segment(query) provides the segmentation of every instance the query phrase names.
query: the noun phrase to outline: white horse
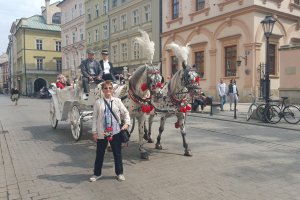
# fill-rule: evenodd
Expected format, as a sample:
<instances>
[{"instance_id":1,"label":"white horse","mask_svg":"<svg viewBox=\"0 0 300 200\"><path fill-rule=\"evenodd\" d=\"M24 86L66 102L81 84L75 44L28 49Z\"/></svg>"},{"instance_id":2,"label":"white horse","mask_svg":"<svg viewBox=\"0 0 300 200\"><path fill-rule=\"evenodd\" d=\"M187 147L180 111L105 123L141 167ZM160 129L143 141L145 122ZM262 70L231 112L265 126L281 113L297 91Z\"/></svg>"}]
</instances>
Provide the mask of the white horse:
<instances>
[{"instance_id":1,"label":"white horse","mask_svg":"<svg viewBox=\"0 0 300 200\"><path fill-rule=\"evenodd\" d=\"M153 142L151 138L151 128L154 116L157 114L161 117L160 122L159 132L156 143L155 148L161 150L162 148L160 143L162 132L164 131L164 127L166 119L172 116L177 116L177 121L175 124L175 128L180 128L183 141L183 146L185 150L184 155L188 156L192 156L191 150L189 149L185 138L186 134L185 126L186 124L186 112L191 111L190 99L190 95L196 92L197 89L199 89L199 83L200 79L199 75L194 68L191 68L183 64L183 69L177 71L169 82L165 85L161 91L162 95L159 97L153 98L152 104L156 111L152 113L149 118L149 128L148 135L144 136L145 140L147 138L149 143Z\"/></svg>"},{"instance_id":2,"label":"white horse","mask_svg":"<svg viewBox=\"0 0 300 200\"><path fill-rule=\"evenodd\" d=\"M128 110L131 118L136 118L138 122L139 140L139 148L142 159L148 159L148 152L144 149L143 145L144 125L146 118L146 113L149 113L153 108L150 103L151 99L151 96L157 94L161 89L161 80L162 78L159 70L159 66L151 66L145 65L137 68L136 70L129 79L129 83L119 87L115 92L115 96L121 98L125 106Z\"/></svg>"}]
</instances>

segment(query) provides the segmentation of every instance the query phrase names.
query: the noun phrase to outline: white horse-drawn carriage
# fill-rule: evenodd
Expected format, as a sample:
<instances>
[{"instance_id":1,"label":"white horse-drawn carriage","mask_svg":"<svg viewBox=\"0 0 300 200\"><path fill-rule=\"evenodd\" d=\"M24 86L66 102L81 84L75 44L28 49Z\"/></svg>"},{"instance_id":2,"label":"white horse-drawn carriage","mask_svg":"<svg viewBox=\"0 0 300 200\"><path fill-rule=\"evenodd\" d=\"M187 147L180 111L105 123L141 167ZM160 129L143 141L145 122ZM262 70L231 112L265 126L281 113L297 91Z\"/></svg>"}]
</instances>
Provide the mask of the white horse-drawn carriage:
<instances>
[{"instance_id":1,"label":"white horse-drawn carriage","mask_svg":"<svg viewBox=\"0 0 300 200\"><path fill-rule=\"evenodd\" d=\"M92 119L93 105L98 95L98 88L95 83L91 83L91 87L88 100L84 100L82 97L82 91L81 84L76 83L72 86L68 86L63 89L57 88L54 86L48 91L51 93L52 97L50 105L50 116L51 124L54 129L57 127L58 121L67 121L69 118L73 138L78 141L82 135L83 131L83 122L87 121Z\"/></svg>"},{"instance_id":2,"label":"white horse-drawn carriage","mask_svg":"<svg viewBox=\"0 0 300 200\"><path fill-rule=\"evenodd\" d=\"M149 142L153 142L151 138L151 126L153 117L157 114L161 117L161 122L156 144L156 149L162 149L160 142L166 118L173 116L177 116L176 128L180 128L186 157L192 155L185 138L186 134L185 126L186 122L186 111L190 109L189 100L190 94L194 93L199 85L199 74L191 67L187 66L187 59L189 50L188 47L182 47L175 44L170 44L170 48L173 52L183 64L182 68L176 72L168 83L163 86L161 83L160 66L151 65L154 53L154 43L149 38L147 32L141 31L142 37L136 39L148 56L150 64L146 64L137 68L128 81L123 85L120 84L116 86L114 96L121 98L124 104L129 111L132 122L130 132L134 130L134 119L137 119L139 136L139 149L142 159L148 159L148 152L143 146L145 138ZM80 82L74 85L61 90L56 88L50 90L52 97L50 108L50 115L52 127L56 129L58 121L63 121L70 120L72 134L75 141L79 140L83 132L83 122L92 119L93 115L93 105L96 99L101 96L101 88L95 84L91 85L88 101L81 98L83 91ZM144 135L146 116L150 114L149 123L149 129ZM124 77L127 81L127 71L125 68L124 73Z\"/></svg>"}]
</instances>

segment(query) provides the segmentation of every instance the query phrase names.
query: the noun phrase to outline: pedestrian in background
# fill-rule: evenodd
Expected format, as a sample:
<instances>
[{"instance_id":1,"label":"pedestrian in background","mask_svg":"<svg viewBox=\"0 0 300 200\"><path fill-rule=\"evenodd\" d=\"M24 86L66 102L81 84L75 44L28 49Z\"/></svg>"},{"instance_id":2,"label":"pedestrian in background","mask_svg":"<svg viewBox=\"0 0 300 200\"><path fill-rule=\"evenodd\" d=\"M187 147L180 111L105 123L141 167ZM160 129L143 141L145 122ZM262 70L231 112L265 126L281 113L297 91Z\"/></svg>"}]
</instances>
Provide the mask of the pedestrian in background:
<instances>
[{"instance_id":1,"label":"pedestrian in background","mask_svg":"<svg viewBox=\"0 0 300 200\"><path fill-rule=\"evenodd\" d=\"M220 82L217 86L217 90L220 100L220 105L221 111L224 111L224 105L226 102L226 85L221 77Z\"/></svg>"},{"instance_id":2,"label":"pedestrian in background","mask_svg":"<svg viewBox=\"0 0 300 200\"><path fill-rule=\"evenodd\" d=\"M11 99L14 103L15 101L15 106L18 105L19 93L19 91L17 87L16 88L12 88L11 91Z\"/></svg>"},{"instance_id":3,"label":"pedestrian in background","mask_svg":"<svg viewBox=\"0 0 300 200\"><path fill-rule=\"evenodd\" d=\"M108 142L110 143L114 158L115 168L115 172L119 181L124 181L125 177L123 174L123 168L121 146L121 135L120 130L126 130L130 124L130 117L128 111L120 99L112 96L113 94L113 86L111 81L105 81L101 86L104 97L97 99L94 105L92 133L93 133L93 140L97 142L96 155L95 163L94 168L94 175L90 179L91 183L92 182L96 181L102 177L102 169L104 158L105 152ZM124 125L120 126L122 120Z\"/></svg>"},{"instance_id":4,"label":"pedestrian in background","mask_svg":"<svg viewBox=\"0 0 300 200\"><path fill-rule=\"evenodd\" d=\"M233 79L229 81L231 82L230 83L228 87L228 91L227 95L229 96L230 102L230 111L233 111L232 106L233 103L236 103L237 105L238 99L238 95L239 97L238 90L236 85L236 81L237 80Z\"/></svg>"}]
</instances>

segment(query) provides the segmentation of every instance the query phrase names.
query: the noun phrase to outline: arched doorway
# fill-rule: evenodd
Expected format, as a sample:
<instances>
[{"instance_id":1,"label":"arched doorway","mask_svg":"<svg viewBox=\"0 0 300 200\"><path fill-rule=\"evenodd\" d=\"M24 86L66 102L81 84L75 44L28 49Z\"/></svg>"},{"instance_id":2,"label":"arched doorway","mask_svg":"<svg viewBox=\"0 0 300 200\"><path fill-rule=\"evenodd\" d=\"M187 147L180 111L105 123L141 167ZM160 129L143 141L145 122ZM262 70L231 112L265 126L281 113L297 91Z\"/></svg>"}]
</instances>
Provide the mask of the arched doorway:
<instances>
[{"instance_id":1,"label":"arched doorway","mask_svg":"<svg viewBox=\"0 0 300 200\"><path fill-rule=\"evenodd\" d=\"M39 78L35 80L34 83L34 92L39 92L42 87L47 86L47 84L45 80L41 78Z\"/></svg>"}]
</instances>

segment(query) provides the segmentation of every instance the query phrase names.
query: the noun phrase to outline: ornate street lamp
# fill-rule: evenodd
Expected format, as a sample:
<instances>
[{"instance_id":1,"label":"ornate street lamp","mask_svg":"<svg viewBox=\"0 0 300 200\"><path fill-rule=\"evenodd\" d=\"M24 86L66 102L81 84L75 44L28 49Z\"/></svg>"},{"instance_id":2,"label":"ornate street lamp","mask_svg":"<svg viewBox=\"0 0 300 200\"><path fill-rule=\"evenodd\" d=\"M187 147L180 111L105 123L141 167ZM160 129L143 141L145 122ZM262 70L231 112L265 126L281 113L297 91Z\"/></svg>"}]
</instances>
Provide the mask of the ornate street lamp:
<instances>
[{"instance_id":1,"label":"ornate street lamp","mask_svg":"<svg viewBox=\"0 0 300 200\"><path fill-rule=\"evenodd\" d=\"M276 21L272 16L266 16L264 20L261 21L261 24L263 28L265 37L266 37L266 58L265 75L265 94L266 108L270 107L269 106L270 90L270 82L269 75L270 71L269 67L269 38L272 34L273 28Z\"/></svg>"}]
</instances>

